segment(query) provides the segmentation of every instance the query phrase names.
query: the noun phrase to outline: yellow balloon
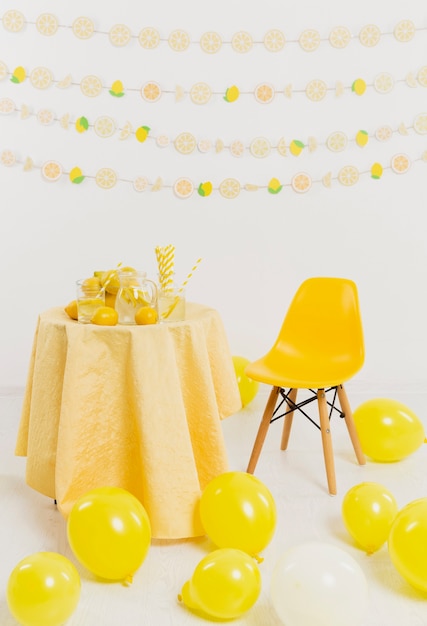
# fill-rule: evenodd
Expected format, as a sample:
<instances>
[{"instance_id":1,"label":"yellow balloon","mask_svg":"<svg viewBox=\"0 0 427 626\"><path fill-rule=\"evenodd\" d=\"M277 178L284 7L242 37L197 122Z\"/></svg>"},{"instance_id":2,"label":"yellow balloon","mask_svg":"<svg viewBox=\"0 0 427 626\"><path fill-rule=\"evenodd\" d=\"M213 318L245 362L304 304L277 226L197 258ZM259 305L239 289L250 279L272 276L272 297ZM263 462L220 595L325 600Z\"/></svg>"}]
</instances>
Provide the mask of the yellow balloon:
<instances>
[{"instance_id":1,"label":"yellow balloon","mask_svg":"<svg viewBox=\"0 0 427 626\"><path fill-rule=\"evenodd\" d=\"M266 547L273 537L276 525L276 506L272 494L264 484L257 478L250 474L242 472L228 472L218 476L211 481L203 491L200 500L200 518L205 532L219 548L233 548L241 550L251 555L256 555Z\"/></svg>"},{"instance_id":2,"label":"yellow balloon","mask_svg":"<svg viewBox=\"0 0 427 626\"><path fill-rule=\"evenodd\" d=\"M182 600L188 608L204 617L222 620L227 620L237 618L249 610L258 599L261 589L261 576L257 565L254 560L244 552L234 549L220 549L214 551L201 560L196 567L190 580L185 583L182 589Z\"/></svg>"},{"instance_id":3,"label":"yellow balloon","mask_svg":"<svg viewBox=\"0 0 427 626\"><path fill-rule=\"evenodd\" d=\"M368 554L375 553L387 540L391 526L398 512L398 505L393 495L382 485L372 482L364 482L353 487L345 494L342 504L342 518L349 533Z\"/></svg>"},{"instance_id":4,"label":"yellow balloon","mask_svg":"<svg viewBox=\"0 0 427 626\"><path fill-rule=\"evenodd\" d=\"M400 402L391 399L377 398L363 403L355 410L353 416L362 449L366 455L379 462L392 462L401 460L416 451L423 444L425 437L424 428L422 422L410 409Z\"/></svg>"},{"instance_id":5,"label":"yellow balloon","mask_svg":"<svg viewBox=\"0 0 427 626\"><path fill-rule=\"evenodd\" d=\"M258 392L259 386L258 382L247 377L245 373L245 368L251 362L247 359L240 356L233 356L232 358L236 376L243 407L249 404L254 399Z\"/></svg>"},{"instance_id":6,"label":"yellow balloon","mask_svg":"<svg viewBox=\"0 0 427 626\"><path fill-rule=\"evenodd\" d=\"M27 557L18 563L9 576L7 587L7 601L9 609L16 621L23 626L61 626L72 614L79 603L81 582L76 568L67 558L59 554L51 552L38 552Z\"/></svg>"},{"instance_id":7,"label":"yellow balloon","mask_svg":"<svg viewBox=\"0 0 427 626\"><path fill-rule=\"evenodd\" d=\"M389 552L392 562L400 574L411 586L427 594L427 497L412 501L400 510L393 523L389 534L388 545Z\"/></svg>"},{"instance_id":8,"label":"yellow balloon","mask_svg":"<svg viewBox=\"0 0 427 626\"><path fill-rule=\"evenodd\" d=\"M90 571L101 578L112 580L130 580L145 559L151 542L151 528L148 516L141 502L126 490L113 487L102 487L89 492L78 499L72 509L67 522L67 533L70 546L77 559Z\"/></svg>"}]
</instances>

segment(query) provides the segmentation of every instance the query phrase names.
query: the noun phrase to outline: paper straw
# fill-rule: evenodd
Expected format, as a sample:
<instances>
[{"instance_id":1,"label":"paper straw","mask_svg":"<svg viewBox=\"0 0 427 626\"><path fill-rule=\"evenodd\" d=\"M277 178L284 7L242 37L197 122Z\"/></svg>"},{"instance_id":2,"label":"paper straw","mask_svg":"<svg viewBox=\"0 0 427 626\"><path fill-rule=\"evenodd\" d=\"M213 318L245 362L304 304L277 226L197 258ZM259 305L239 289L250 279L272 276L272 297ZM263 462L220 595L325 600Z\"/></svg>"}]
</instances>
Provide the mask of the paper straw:
<instances>
[{"instance_id":1,"label":"paper straw","mask_svg":"<svg viewBox=\"0 0 427 626\"><path fill-rule=\"evenodd\" d=\"M164 313L162 317L166 318L170 315L177 305L180 299L180 296L188 283L200 264L203 258L199 258L194 265L181 286L178 290L173 302L170 306L168 310Z\"/></svg>"},{"instance_id":2,"label":"paper straw","mask_svg":"<svg viewBox=\"0 0 427 626\"><path fill-rule=\"evenodd\" d=\"M174 263L175 257L175 246L169 243L166 247L156 246L155 251L158 265L159 281L162 291L171 291L173 286Z\"/></svg>"}]
</instances>

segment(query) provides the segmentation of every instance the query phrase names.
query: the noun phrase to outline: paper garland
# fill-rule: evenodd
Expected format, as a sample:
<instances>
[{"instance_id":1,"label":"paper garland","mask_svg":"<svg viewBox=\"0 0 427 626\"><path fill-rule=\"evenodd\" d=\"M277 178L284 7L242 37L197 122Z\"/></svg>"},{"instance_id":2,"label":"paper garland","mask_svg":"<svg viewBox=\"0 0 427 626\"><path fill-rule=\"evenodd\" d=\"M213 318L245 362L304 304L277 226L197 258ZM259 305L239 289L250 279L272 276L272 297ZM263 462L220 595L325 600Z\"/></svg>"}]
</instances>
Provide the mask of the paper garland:
<instances>
[{"instance_id":1,"label":"paper garland","mask_svg":"<svg viewBox=\"0 0 427 626\"><path fill-rule=\"evenodd\" d=\"M413 162L418 161L423 161L427 163L427 149L422 153L420 157L412 159L403 153L397 153L390 160L389 164L384 166L379 162L374 162L366 170L360 171L355 165L347 165L341 168L335 176L329 171L320 179L315 179L306 172L298 172L294 174L289 182L281 182L279 178L273 177L265 184L246 183L242 185L238 179L232 177L224 178L217 187L210 181L195 182L186 176L178 178L172 185L166 183L160 176L153 182L143 175L138 176L132 180L128 177L120 178L114 169L107 167L100 168L95 174L85 174L79 166L75 166L69 171L64 170L63 166L56 160L48 160L40 166L36 165L31 157L27 157L22 163L16 153L9 149L4 149L0 154L0 162L3 166L10 167L22 164L24 172L39 168L43 178L49 182L55 182L66 176L74 184L80 184L87 179L93 179L99 188L106 190L114 188L119 181L131 185L136 192L150 191L155 192L165 189L172 189L175 195L181 199L187 199L196 191L200 197L209 197L213 191L218 191L221 196L227 199L233 199L239 196L241 191L253 192L261 190L265 190L271 194L277 195L285 188L291 188L295 193L303 194L309 191L315 183L321 183L329 189L335 180L345 187L352 187L359 181L361 176L368 175L374 180L380 180L385 170L390 170L396 174L403 174L408 172Z\"/></svg>"},{"instance_id":2,"label":"paper garland","mask_svg":"<svg viewBox=\"0 0 427 626\"><path fill-rule=\"evenodd\" d=\"M177 152L184 155L193 153L197 149L201 154L229 152L233 157L240 158L247 154L257 158L265 158L276 153L285 157L289 154L295 157L307 151L311 153L321 147L326 147L332 152L343 152L351 142L360 147L365 147L371 139L383 142L390 140L394 134L408 137L410 129L421 135L427 134L427 112L416 115L411 126L406 126L403 122L394 128L388 125L379 126L372 134L362 128L355 131L354 136L350 138L342 131L335 131L329 134L326 140L320 141L312 135L304 140L297 138L287 141L281 136L274 144L264 137L256 137L246 143L238 139L226 143L220 138L213 140L205 138L197 139L191 132L185 131L178 134L174 139L164 134L157 133L149 126L141 123L137 125L127 122L119 127L113 118L107 115L99 115L92 124L84 115L73 120L68 112L58 117L53 111L45 108L33 113L25 103L19 108L10 97L0 98L0 115L20 114L20 121L33 117L43 126L49 126L56 123L66 130L73 128L80 134L92 130L97 137L105 139L115 137L122 141L132 137L141 143L150 142L159 148L173 147Z\"/></svg>"},{"instance_id":3,"label":"paper garland","mask_svg":"<svg viewBox=\"0 0 427 626\"><path fill-rule=\"evenodd\" d=\"M248 53L258 46L262 46L270 52L276 53L286 49L289 45L296 44L306 52L312 52L318 49L321 43L327 43L336 49L342 49L348 46L353 40L368 48L378 45L382 36L393 36L397 42L404 43L411 41L418 32L426 32L426 27L417 27L410 19L402 19L397 23L392 31L382 30L376 24L367 24L355 35L345 26L337 26L332 29L327 37L322 37L318 30L311 28L304 29L299 36L287 37L283 31L276 28L268 30L262 39L258 39L246 31L242 30L235 32L230 38L225 38L215 31L207 31L194 41L184 29L175 29L166 37L161 36L159 29L150 26L142 28L136 36L126 24L114 24L108 32L97 30L94 22L90 17L84 16L77 17L72 23L61 24L56 16L51 13L40 14L35 21L27 20L21 11L9 8L2 16L3 27L10 33L22 32L26 25L34 26L41 35L51 37L61 29L71 31L78 40L86 40L95 35L107 36L110 44L116 47L123 47L136 40L144 50L153 50L163 43L167 43L174 52L184 52L195 44L199 45L201 50L208 54L216 54L225 45L238 54Z\"/></svg>"},{"instance_id":4,"label":"paper garland","mask_svg":"<svg viewBox=\"0 0 427 626\"><path fill-rule=\"evenodd\" d=\"M157 81L148 81L139 87L135 86L125 87L121 80L117 79L105 85L100 77L92 74L86 75L77 83L69 73L61 80L55 80L50 69L43 66L36 67L29 71L22 66L17 66L11 73L8 69L7 64L0 60L0 81L9 77L10 81L18 86L28 79L33 88L40 90L44 90L54 85L62 90L72 86L79 86L82 94L87 97L92 98L100 96L104 92L108 92L112 97L122 98L129 92L138 93L144 101L151 104L159 101L163 94L175 95L175 101L182 101L187 94L194 104L201 105L207 104L213 96L219 96L227 103L234 103L242 96L252 95L259 104L270 104L278 94L290 98L295 94L304 95L313 102L321 102L330 92L337 96L341 96L346 92L350 92L358 96L363 96L368 88L373 88L378 94L388 94L393 90L396 83L403 83L410 88L427 87L427 65L422 66L416 73L410 72L403 78L395 79L389 72L382 72L376 75L371 83L360 77L356 77L352 82L345 85L342 81L335 81L334 86L329 86L323 79L312 79L303 87L295 89L292 84L287 84L282 89L266 82L260 83L250 90L242 90L236 85L229 86L220 91L215 91L205 82L195 83L188 91L179 85L174 88L163 88Z\"/></svg>"}]
</instances>

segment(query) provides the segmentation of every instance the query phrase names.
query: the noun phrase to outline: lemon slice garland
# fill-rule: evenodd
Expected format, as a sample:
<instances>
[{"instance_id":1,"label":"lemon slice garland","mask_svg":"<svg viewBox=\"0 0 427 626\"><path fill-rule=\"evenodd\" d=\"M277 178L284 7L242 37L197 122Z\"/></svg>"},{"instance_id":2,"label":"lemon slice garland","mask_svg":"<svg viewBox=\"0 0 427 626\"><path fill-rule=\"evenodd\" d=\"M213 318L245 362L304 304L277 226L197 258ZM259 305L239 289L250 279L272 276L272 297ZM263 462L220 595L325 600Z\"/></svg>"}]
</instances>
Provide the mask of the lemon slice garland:
<instances>
[{"instance_id":1,"label":"lemon slice garland","mask_svg":"<svg viewBox=\"0 0 427 626\"><path fill-rule=\"evenodd\" d=\"M263 47L271 53L277 53L287 49L291 45L298 45L304 52L315 52L323 42L336 49L342 49L355 42L369 49L379 44L382 37L392 37L399 43L411 42L417 33L425 34L426 27L418 27L409 19L401 19L391 31L387 29L381 30L376 24L365 24L358 33L352 33L346 26L340 25L333 27L326 36L322 36L318 30L311 28L304 29L300 34L290 37L281 30L276 28L269 29L262 37L257 37L244 30L240 30L227 37L223 37L215 31L206 31L193 41L185 29L176 29L162 36L158 28L146 27L134 34L127 25L120 23L115 24L106 31L97 29L94 20L86 16L79 16L70 23L62 24L53 13L42 13L34 20L28 20L20 10L10 9L5 11L1 19L5 30L12 33L21 33L26 25L35 26L39 34L48 37L55 35L60 29L70 31L77 39L85 41L96 35L105 35L112 46L120 48L136 42L145 50L155 50L162 44L167 44L173 52L182 53L189 49L191 44L198 44L201 50L207 54L217 54L225 45L238 54L248 54L256 47Z\"/></svg>"}]
</instances>

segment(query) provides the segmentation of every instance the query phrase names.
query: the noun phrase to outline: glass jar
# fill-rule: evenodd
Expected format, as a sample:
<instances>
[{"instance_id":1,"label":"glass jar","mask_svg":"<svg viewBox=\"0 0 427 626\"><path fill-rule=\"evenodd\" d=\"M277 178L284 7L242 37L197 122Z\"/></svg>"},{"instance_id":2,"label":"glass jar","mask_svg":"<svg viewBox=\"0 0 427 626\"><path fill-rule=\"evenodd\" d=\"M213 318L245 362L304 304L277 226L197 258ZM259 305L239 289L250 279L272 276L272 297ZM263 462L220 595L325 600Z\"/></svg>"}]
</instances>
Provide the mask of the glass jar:
<instances>
[{"instance_id":1,"label":"glass jar","mask_svg":"<svg viewBox=\"0 0 427 626\"><path fill-rule=\"evenodd\" d=\"M172 276L170 281L162 284L159 276L158 299L158 306L159 322L170 322L183 321L185 318L185 291L182 287L180 288L176 287Z\"/></svg>"},{"instance_id":2,"label":"glass jar","mask_svg":"<svg viewBox=\"0 0 427 626\"><path fill-rule=\"evenodd\" d=\"M136 324L135 319L135 313L142 307L151 307L157 310L157 302L158 296L157 287L155 283L147 278L147 273L139 271L119 271L118 274L120 285L116 296L115 307L119 317L118 322L120 324L131 325Z\"/></svg>"}]
</instances>

